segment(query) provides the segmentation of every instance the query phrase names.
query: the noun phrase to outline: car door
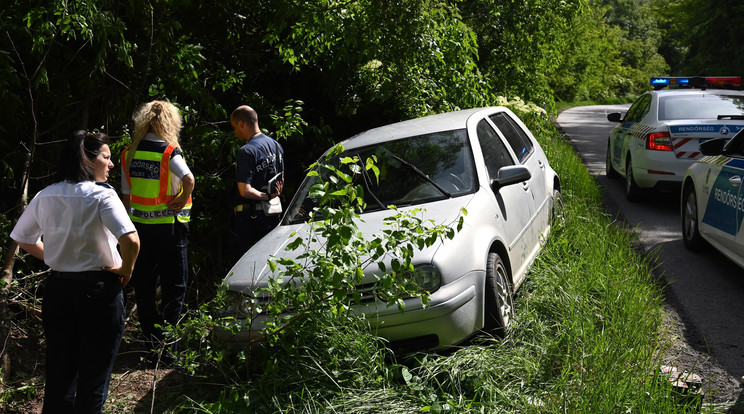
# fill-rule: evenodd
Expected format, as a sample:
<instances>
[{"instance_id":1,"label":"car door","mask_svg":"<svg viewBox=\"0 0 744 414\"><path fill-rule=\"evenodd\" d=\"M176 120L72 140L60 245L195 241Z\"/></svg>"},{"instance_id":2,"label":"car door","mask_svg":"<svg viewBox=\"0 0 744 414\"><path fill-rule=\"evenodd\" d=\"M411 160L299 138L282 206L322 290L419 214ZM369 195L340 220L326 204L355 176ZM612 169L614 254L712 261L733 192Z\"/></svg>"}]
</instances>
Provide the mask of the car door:
<instances>
[{"instance_id":1,"label":"car door","mask_svg":"<svg viewBox=\"0 0 744 414\"><path fill-rule=\"evenodd\" d=\"M488 116L506 140L517 158L518 162L529 169L531 176L527 183L530 189L533 198L534 208L530 224L534 233L539 234L547 228L549 220L552 194L548 194L546 175L547 159L544 159L544 153L537 151L531 139L520 124L518 124L507 112L503 112Z\"/></svg>"},{"instance_id":2,"label":"car door","mask_svg":"<svg viewBox=\"0 0 744 414\"><path fill-rule=\"evenodd\" d=\"M633 131L638 129L637 125L641 120L649 111L652 98L650 94L645 94L636 100L627 112L620 125L613 129L610 134L610 148L613 165L617 171L622 171L625 175L626 161L626 156L629 150L630 142L633 137Z\"/></svg>"},{"instance_id":3,"label":"car door","mask_svg":"<svg viewBox=\"0 0 744 414\"><path fill-rule=\"evenodd\" d=\"M701 226L701 230L706 232L712 240L726 250L742 252L744 241L744 235L741 230L744 217L744 191L742 191L742 179L744 175L744 153L739 149L734 152L730 152L723 156L718 156L714 163L720 165L720 172L714 177L708 177L713 180ZM715 168L710 167L708 171L709 176L714 174Z\"/></svg>"},{"instance_id":4,"label":"car door","mask_svg":"<svg viewBox=\"0 0 744 414\"><path fill-rule=\"evenodd\" d=\"M488 191L493 197L497 212L495 219L503 221L505 232L505 241L509 250L509 258L512 265L513 275L517 276L523 274L530 252L531 241L528 232L528 225L534 212L534 203L528 182L501 187L495 194L490 189L490 185ZM503 167L515 165L516 163L505 143L489 121L482 118L477 124L476 131L487 172L489 183L498 177L498 171Z\"/></svg>"}]
</instances>

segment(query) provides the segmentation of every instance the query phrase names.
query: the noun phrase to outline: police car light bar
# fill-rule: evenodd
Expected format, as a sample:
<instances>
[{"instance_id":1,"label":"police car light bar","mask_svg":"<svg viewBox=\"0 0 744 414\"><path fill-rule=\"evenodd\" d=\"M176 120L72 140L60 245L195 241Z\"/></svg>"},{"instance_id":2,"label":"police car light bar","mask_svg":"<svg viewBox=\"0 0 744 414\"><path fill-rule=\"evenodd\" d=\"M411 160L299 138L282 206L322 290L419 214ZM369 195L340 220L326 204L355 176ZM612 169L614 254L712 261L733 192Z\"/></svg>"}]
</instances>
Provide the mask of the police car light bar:
<instances>
[{"instance_id":1,"label":"police car light bar","mask_svg":"<svg viewBox=\"0 0 744 414\"><path fill-rule=\"evenodd\" d=\"M656 89L660 89L669 86L692 87L721 86L741 86L741 76L717 76L715 77L651 77L650 84Z\"/></svg>"}]
</instances>

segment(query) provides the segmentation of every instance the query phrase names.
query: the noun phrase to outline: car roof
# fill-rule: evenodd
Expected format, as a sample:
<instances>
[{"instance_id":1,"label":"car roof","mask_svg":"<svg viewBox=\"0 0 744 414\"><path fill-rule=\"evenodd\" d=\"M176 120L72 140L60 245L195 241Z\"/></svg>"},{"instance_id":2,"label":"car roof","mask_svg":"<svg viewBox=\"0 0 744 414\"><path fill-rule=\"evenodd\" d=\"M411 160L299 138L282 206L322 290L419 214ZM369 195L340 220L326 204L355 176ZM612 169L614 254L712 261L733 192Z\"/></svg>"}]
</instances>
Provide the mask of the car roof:
<instances>
[{"instance_id":1,"label":"car roof","mask_svg":"<svg viewBox=\"0 0 744 414\"><path fill-rule=\"evenodd\" d=\"M422 117L403 121L374 128L357 134L339 143L347 149L357 148L366 146L381 142L397 140L403 138L438 132L447 131L466 128L468 119L475 114L482 112L487 113L493 113L508 110L504 107L500 106L493 106L460 110Z\"/></svg>"}]
</instances>

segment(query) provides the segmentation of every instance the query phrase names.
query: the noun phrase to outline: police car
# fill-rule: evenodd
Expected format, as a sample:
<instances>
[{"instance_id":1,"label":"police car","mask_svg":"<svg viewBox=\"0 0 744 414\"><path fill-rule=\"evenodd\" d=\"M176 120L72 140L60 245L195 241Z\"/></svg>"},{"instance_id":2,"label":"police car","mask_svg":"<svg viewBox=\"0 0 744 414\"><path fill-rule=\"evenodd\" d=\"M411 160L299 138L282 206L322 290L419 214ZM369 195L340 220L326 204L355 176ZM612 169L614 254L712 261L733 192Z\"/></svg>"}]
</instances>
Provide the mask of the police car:
<instances>
[{"instance_id":1,"label":"police car","mask_svg":"<svg viewBox=\"0 0 744 414\"><path fill-rule=\"evenodd\" d=\"M700 144L700 149L704 156L690 166L685 175L683 183L681 203L683 240L685 245L692 250L699 250L708 243L740 266L744 268L744 232L741 227L744 220L744 190L741 185L744 174L744 132L740 132L731 140L720 139L710 140Z\"/></svg>"},{"instance_id":2,"label":"police car","mask_svg":"<svg viewBox=\"0 0 744 414\"><path fill-rule=\"evenodd\" d=\"M655 89L640 96L632 105L624 116L619 113L607 114L608 121L620 123L609 134L606 157L606 173L609 178L624 178L626 198L631 201L635 201L644 189L678 190L687 167L702 156L697 145L706 140L731 137L744 128L744 91L722 88L740 86L742 77L664 77L651 79L651 84ZM663 89L669 86L679 87L674 89Z\"/></svg>"}]
</instances>

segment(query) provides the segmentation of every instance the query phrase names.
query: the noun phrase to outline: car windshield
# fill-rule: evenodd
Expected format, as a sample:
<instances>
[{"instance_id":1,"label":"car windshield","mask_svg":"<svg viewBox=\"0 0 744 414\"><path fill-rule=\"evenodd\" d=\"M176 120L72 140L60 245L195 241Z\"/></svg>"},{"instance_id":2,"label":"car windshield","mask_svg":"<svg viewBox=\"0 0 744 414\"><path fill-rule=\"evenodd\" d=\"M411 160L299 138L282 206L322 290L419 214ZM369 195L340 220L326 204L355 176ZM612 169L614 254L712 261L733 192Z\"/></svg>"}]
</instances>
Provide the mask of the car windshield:
<instances>
[{"instance_id":1,"label":"car windshield","mask_svg":"<svg viewBox=\"0 0 744 414\"><path fill-rule=\"evenodd\" d=\"M419 204L441 199L460 196L471 193L475 190L475 175L472 151L468 141L466 129L460 129L416 136L394 141L388 141L362 148L348 149L336 159L357 156L363 165L367 159L376 156L377 160L376 165L379 169L379 183L372 172L356 175L356 184L364 185L365 212L384 209L390 205L403 206ZM309 213L317 205L317 201L309 197L310 188L319 181L317 177L308 177L298 191L293 205L289 207L286 222L295 223L306 221L309 217Z\"/></svg>"},{"instance_id":2,"label":"car windshield","mask_svg":"<svg viewBox=\"0 0 744 414\"><path fill-rule=\"evenodd\" d=\"M700 119L709 119L730 118L741 119L744 115L744 96L734 95L698 94L700 95L672 95L660 97L659 104L659 120Z\"/></svg>"}]
</instances>

